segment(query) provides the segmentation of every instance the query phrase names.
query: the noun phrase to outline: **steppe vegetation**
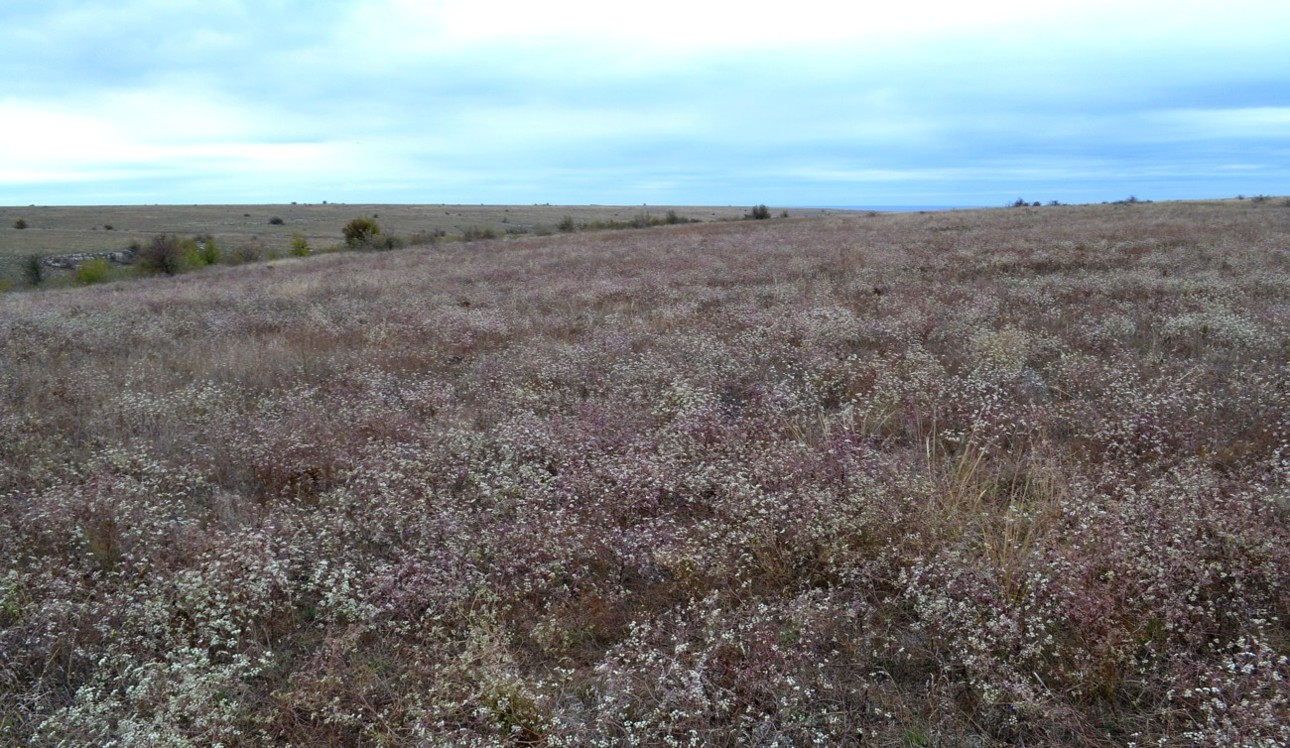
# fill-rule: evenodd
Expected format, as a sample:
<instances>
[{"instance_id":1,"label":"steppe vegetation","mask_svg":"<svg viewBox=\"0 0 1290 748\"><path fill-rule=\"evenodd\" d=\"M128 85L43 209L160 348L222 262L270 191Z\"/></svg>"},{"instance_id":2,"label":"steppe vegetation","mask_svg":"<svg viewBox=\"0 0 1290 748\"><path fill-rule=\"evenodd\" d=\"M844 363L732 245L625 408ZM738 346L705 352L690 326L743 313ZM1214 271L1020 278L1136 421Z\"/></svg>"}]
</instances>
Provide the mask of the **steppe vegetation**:
<instances>
[{"instance_id":1,"label":"steppe vegetation","mask_svg":"<svg viewBox=\"0 0 1290 748\"><path fill-rule=\"evenodd\" d=\"M736 220L749 215L734 207L567 206L351 205L325 203L320 205L242 206L184 206L0 207L0 220L13 219L13 230L0 232L0 291L31 287L46 282L54 286L128 278L131 262L115 259L155 244L159 238L185 245L169 275L215 264L243 264L341 250L388 250L439 242L470 241L587 230L632 229L696 222ZM78 266L98 257L113 263L106 273L91 274L88 282ZM44 261L51 271L35 278L25 273L26 263L32 256ZM826 208L796 211L803 216L828 215Z\"/></svg>"},{"instance_id":2,"label":"steppe vegetation","mask_svg":"<svg viewBox=\"0 0 1290 748\"><path fill-rule=\"evenodd\" d=\"M709 223L324 256L0 297L0 744L41 746L820 745L1284 745L1290 742L1290 595L1290 210L1274 201L1137 204Z\"/></svg>"}]
</instances>

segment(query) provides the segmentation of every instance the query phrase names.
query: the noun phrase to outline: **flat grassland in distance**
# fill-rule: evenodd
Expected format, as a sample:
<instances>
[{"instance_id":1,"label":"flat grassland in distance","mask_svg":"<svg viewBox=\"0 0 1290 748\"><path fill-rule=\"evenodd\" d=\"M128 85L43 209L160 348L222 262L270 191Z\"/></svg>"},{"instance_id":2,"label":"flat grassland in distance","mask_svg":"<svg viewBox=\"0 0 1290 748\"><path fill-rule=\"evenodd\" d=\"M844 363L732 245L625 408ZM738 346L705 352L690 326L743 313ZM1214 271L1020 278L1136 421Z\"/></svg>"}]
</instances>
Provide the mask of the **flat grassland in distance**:
<instances>
[{"instance_id":1,"label":"flat grassland in distance","mask_svg":"<svg viewBox=\"0 0 1290 748\"><path fill-rule=\"evenodd\" d=\"M0 743L36 745L1284 745L1290 742L1290 592L1290 208L1233 202L832 216L571 234L206 269L182 276L0 295Z\"/></svg>"},{"instance_id":2,"label":"flat grassland in distance","mask_svg":"<svg viewBox=\"0 0 1290 748\"><path fill-rule=\"evenodd\" d=\"M298 233L314 246L323 247L343 242L342 229L351 218L375 216L384 233L400 236L442 233L455 238L472 229L489 229L496 235L555 232L566 215L579 225L600 222L629 222L643 215L662 220L671 210L681 219L708 221L740 219L749 207L641 206L580 206L392 205L328 204L256 205L29 207L0 207L0 257L122 250L134 242L145 243L160 233L184 236L212 235L221 246L232 247L251 240L284 252ZM819 215L837 211L790 209L790 216ZM14 223L22 219L28 228L15 230ZM282 223L269 223L277 217Z\"/></svg>"}]
</instances>

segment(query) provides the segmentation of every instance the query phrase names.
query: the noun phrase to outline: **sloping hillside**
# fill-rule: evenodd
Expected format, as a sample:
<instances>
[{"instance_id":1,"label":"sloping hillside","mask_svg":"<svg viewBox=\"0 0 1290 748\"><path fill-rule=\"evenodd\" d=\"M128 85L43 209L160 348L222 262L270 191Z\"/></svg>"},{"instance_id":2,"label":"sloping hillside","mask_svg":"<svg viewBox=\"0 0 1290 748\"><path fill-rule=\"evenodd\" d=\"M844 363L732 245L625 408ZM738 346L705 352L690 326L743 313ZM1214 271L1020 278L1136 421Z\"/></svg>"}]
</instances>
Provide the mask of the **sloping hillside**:
<instances>
[{"instance_id":1,"label":"sloping hillside","mask_svg":"<svg viewBox=\"0 0 1290 748\"><path fill-rule=\"evenodd\" d=\"M202 270L182 277L0 296L0 743L38 745L798 745L1283 744L1288 741L1290 570L1290 209L1269 203L1106 206L788 219L523 238Z\"/></svg>"}]
</instances>

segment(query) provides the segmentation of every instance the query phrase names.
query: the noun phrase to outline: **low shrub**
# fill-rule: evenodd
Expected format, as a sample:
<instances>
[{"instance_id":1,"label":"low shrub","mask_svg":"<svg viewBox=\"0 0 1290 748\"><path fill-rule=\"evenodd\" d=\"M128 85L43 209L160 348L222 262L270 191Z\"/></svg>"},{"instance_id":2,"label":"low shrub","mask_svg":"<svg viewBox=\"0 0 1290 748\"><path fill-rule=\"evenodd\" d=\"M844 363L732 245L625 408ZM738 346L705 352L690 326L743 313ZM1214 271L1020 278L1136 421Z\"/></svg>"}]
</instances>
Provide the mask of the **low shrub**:
<instances>
[{"instance_id":1,"label":"low shrub","mask_svg":"<svg viewBox=\"0 0 1290 748\"><path fill-rule=\"evenodd\" d=\"M23 274L27 284L30 287L36 287L42 284L45 279L45 269L41 255L36 254L31 254L24 259L23 266Z\"/></svg>"},{"instance_id":2,"label":"low shrub","mask_svg":"<svg viewBox=\"0 0 1290 748\"><path fill-rule=\"evenodd\" d=\"M281 217L275 216L269 219L268 223L271 225L278 225L276 226L284 225L284 221Z\"/></svg>"},{"instance_id":3,"label":"low shrub","mask_svg":"<svg viewBox=\"0 0 1290 748\"><path fill-rule=\"evenodd\" d=\"M295 233L292 238L290 252L293 257L303 257L307 256L311 253L311 249L307 240L301 233Z\"/></svg>"},{"instance_id":4,"label":"low shrub","mask_svg":"<svg viewBox=\"0 0 1290 748\"><path fill-rule=\"evenodd\" d=\"M347 245L354 248L370 243L382 233L378 223L374 219L363 217L357 217L347 223L342 231Z\"/></svg>"},{"instance_id":5,"label":"low shrub","mask_svg":"<svg viewBox=\"0 0 1290 748\"><path fill-rule=\"evenodd\" d=\"M447 232L443 229L435 229L432 231L418 231L409 236L407 240L408 244L413 246L433 244L447 236Z\"/></svg>"},{"instance_id":6,"label":"low shrub","mask_svg":"<svg viewBox=\"0 0 1290 748\"><path fill-rule=\"evenodd\" d=\"M89 285L103 282L109 279L111 272L111 267L107 259L99 257L81 263L75 268L74 275L76 282L81 285Z\"/></svg>"},{"instance_id":7,"label":"low shrub","mask_svg":"<svg viewBox=\"0 0 1290 748\"><path fill-rule=\"evenodd\" d=\"M485 227L471 226L463 230L462 241L469 242L480 240L488 240L497 238L496 232L490 227Z\"/></svg>"},{"instance_id":8,"label":"low shrub","mask_svg":"<svg viewBox=\"0 0 1290 748\"><path fill-rule=\"evenodd\" d=\"M137 267L143 273L173 275L182 271L185 263L185 245L176 235L158 235L153 237L148 244L140 248L137 255Z\"/></svg>"},{"instance_id":9,"label":"low shrub","mask_svg":"<svg viewBox=\"0 0 1290 748\"><path fill-rule=\"evenodd\" d=\"M29 226L25 219L19 218L13 223L13 228L20 230L25 229Z\"/></svg>"},{"instance_id":10,"label":"low shrub","mask_svg":"<svg viewBox=\"0 0 1290 748\"><path fill-rule=\"evenodd\" d=\"M577 225L573 217L569 215L565 215L561 220L557 226L557 228L560 232L567 233L571 233L577 230Z\"/></svg>"},{"instance_id":11,"label":"low shrub","mask_svg":"<svg viewBox=\"0 0 1290 748\"><path fill-rule=\"evenodd\" d=\"M646 211L636 214L630 223L631 228L646 228L652 225L656 225L659 221Z\"/></svg>"},{"instance_id":12,"label":"low shrub","mask_svg":"<svg viewBox=\"0 0 1290 748\"><path fill-rule=\"evenodd\" d=\"M221 251L214 237L208 235L198 239L197 244L199 252L199 257L202 263L206 265L211 265L219 263L221 259Z\"/></svg>"},{"instance_id":13,"label":"low shrub","mask_svg":"<svg viewBox=\"0 0 1290 748\"><path fill-rule=\"evenodd\" d=\"M753 207L749 215L753 220L762 220L769 219L771 216L770 210L765 204L760 204Z\"/></svg>"},{"instance_id":14,"label":"low shrub","mask_svg":"<svg viewBox=\"0 0 1290 748\"><path fill-rule=\"evenodd\" d=\"M240 243L228 254L225 263L235 265L246 264L260 261L265 258L265 251L263 246L254 240Z\"/></svg>"}]
</instances>

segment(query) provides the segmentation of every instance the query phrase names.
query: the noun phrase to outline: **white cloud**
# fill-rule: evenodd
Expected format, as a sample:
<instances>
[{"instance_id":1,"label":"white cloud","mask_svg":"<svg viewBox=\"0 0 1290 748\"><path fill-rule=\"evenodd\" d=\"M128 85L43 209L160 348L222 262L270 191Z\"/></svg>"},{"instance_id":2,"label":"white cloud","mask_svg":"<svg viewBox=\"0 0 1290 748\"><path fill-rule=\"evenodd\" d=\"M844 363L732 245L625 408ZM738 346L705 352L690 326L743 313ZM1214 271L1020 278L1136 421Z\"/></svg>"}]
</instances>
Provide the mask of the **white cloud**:
<instances>
[{"instance_id":1,"label":"white cloud","mask_svg":"<svg viewBox=\"0 0 1290 748\"><path fill-rule=\"evenodd\" d=\"M1245 107L1247 108L1209 109L1190 108L1165 110L1151 113L1146 119L1156 137L1177 140L1207 140L1241 138L1255 138L1272 139L1290 142L1290 107Z\"/></svg>"},{"instance_id":2,"label":"white cloud","mask_svg":"<svg viewBox=\"0 0 1290 748\"><path fill-rule=\"evenodd\" d=\"M909 190L933 182L969 192L981 185L1055 183L1104 177L1118 185L1126 174L1215 174L1222 164L1265 164L1270 174L1290 128L1290 99L1280 75L1290 64L1282 36L1290 24L1290 5L1249 0L1237 11L1202 2L1076 0L859 4L809 0L792 3L660 0L628 10L580 0L529 3L476 0L124 0L118 4L19 2L0 6L0 68L8 96L0 101L0 201L27 202L32 185L98 180L104 194L128 180L145 194L151 177L171 180L155 199L201 200L205 189L247 195L273 189L292 199L325 187L334 199L386 199L485 200L546 201L560 194L603 203L609 193L651 199L727 202L726 193L777 188L784 194L882 184ZM1253 184L1245 192L1276 191Z\"/></svg>"}]
</instances>

